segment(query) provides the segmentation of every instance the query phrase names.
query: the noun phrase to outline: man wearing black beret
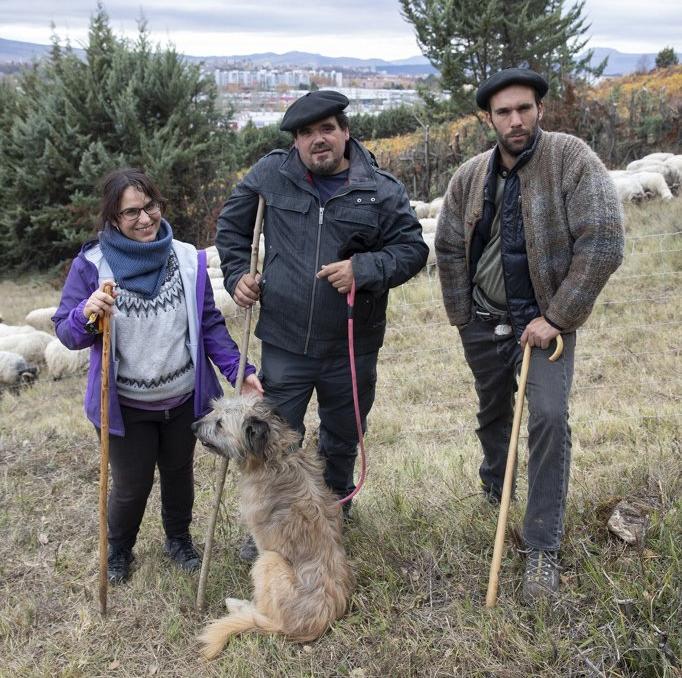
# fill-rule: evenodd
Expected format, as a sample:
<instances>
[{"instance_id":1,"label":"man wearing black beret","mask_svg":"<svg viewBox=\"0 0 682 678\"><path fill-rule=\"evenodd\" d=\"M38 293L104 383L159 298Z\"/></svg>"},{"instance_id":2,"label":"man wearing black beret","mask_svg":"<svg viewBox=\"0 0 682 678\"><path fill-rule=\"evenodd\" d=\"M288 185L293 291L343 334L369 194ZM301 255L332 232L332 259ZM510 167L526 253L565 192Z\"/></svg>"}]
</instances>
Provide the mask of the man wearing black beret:
<instances>
[{"instance_id":1,"label":"man wearing black beret","mask_svg":"<svg viewBox=\"0 0 682 678\"><path fill-rule=\"evenodd\" d=\"M275 150L258 161L234 190L219 216L216 243L221 259L226 288L239 306L246 307L260 301L260 312L255 334L262 340L261 376L266 398L294 428L304 434L303 419L312 393L316 390L320 420L319 449L326 462L325 481L340 498L353 491L353 473L358 444L349 367L346 296L355 284L354 337L359 403L363 428L374 399L378 350L383 342L389 289L403 283L423 268L429 252L404 188L394 177L378 168L372 155L351 135L344 110L350 102L342 93L321 89L299 98L286 110L280 128L293 134L293 147L287 151ZM265 257L261 274L249 275L250 250L259 194L265 198ZM242 548L242 556L255 556L253 549Z\"/></svg>"},{"instance_id":2,"label":"man wearing black beret","mask_svg":"<svg viewBox=\"0 0 682 678\"><path fill-rule=\"evenodd\" d=\"M533 348L528 378L528 499L523 529L527 557L522 596L528 604L556 592L559 586L558 555L562 534L571 455L571 433L568 421L568 400L572 381L576 329L585 322L601 289L622 260L624 244L622 209L613 184L602 162L581 139L565 134L540 130L547 83L540 75L526 68L510 68L496 73L480 85L475 99L498 136L496 147L464 163L451 179L438 221L435 248L445 308L451 324L458 327L467 361L474 375L479 404L477 433L485 456L479 470L485 497L492 503L500 502L512 421L517 374L526 342ZM557 362L549 362L553 340L561 333L565 349Z\"/></svg>"}]
</instances>

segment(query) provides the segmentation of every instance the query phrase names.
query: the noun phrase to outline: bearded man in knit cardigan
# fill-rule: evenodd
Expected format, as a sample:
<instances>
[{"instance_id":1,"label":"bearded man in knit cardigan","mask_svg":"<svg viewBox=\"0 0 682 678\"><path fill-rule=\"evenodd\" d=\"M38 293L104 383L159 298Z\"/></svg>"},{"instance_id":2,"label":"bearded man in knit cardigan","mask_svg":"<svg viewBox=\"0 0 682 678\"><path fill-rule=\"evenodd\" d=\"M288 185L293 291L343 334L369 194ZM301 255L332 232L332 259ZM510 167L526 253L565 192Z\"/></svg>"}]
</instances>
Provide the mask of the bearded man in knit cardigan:
<instances>
[{"instance_id":1,"label":"bearded man in knit cardigan","mask_svg":"<svg viewBox=\"0 0 682 678\"><path fill-rule=\"evenodd\" d=\"M479 86L476 99L497 134L497 146L463 164L450 181L438 222L435 247L444 303L450 323L458 328L467 361L473 373L479 401L477 433L484 451L480 472L484 496L492 503L500 502L512 422L517 375L526 343L533 347L527 383L529 456L528 469L528 500L523 529L527 558L523 584L523 600L529 604L556 593L560 584L558 556L562 534L571 455L571 433L568 421L568 400L572 380L576 330L587 319L602 288L622 261L624 242L622 209L614 186L602 162L582 140L567 134L546 132L539 129L548 82L532 70L513 68L498 72ZM561 333L565 348L559 361L549 363L553 340Z\"/></svg>"}]
</instances>

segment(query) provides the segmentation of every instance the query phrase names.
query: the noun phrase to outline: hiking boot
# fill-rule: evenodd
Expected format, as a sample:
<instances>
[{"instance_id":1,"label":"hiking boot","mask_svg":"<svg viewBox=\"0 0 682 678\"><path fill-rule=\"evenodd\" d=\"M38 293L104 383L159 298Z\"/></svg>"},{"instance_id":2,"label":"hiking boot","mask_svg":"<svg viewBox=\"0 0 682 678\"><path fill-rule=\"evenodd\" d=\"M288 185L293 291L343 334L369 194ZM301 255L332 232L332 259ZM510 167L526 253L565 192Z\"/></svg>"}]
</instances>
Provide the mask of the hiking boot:
<instances>
[{"instance_id":1,"label":"hiking boot","mask_svg":"<svg viewBox=\"0 0 682 678\"><path fill-rule=\"evenodd\" d=\"M481 488L485 501L492 506L497 506L500 504L502 495L502 488L498 488L497 486L489 486L481 481ZM512 491L511 502L516 501L515 491Z\"/></svg>"},{"instance_id":2,"label":"hiking boot","mask_svg":"<svg viewBox=\"0 0 682 678\"><path fill-rule=\"evenodd\" d=\"M255 561L258 556L258 550L253 538L249 533L243 540L239 549L239 558L243 561L251 563Z\"/></svg>"},{"instance_id":3,"label":"hiking boot","mask_svg":"<svg viewBox=\"0 0 682 678\"><path fill-rule=\"evenodd\" d=\"M130 565L134 560L134 556L131 549L109 546L108 550L107 569L107 573L108 581L113 584L117 584L122 583L128 579L130 574Z\"/></svg>"},{"instance_id":4,"label":"hiking boot","mask_svg":"<svg viewBox=\"0 0 682 678\"><path fill-rule=\"evenodd\" d=\"M524 604L531 605L544 598L549 598L558 592L560 579L559 574L558 551L541 550L532 548L525 551L527 558L526 566L523 578L523 585L522 596Z\"/></svg>"},{"instance_id":5,"label":"hiking boot","mask_svg":"<svg viewBox=\"0 0 682 678\"><path fill-rule=\"evenodd\" d=\"M164 545L164 551L173 562L181 569L186 572L193 572L199 569L201 565L201 557L195 548L189 535L181 537L167 538Z\"/></svg>"}]
</instances>

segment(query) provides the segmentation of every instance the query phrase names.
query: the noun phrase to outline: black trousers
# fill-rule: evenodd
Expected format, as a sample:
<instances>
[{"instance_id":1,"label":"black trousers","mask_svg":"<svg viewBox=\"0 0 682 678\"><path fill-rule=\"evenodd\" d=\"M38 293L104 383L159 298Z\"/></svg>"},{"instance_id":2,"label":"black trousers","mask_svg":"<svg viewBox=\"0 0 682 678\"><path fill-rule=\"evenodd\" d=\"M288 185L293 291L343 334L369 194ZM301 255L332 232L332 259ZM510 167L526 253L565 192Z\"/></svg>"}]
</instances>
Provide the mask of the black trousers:
<instances>
[{"instance_id":1,"label":"black trousers","mask_svg":"<svg viewBox=\"0 0 682 678\"><path fill-rule=\"evenodd\" d=\"M135 543L153 481L156 465L159 470L163 527L168 538L188 535L191 521L194 496L193 459L196 440L190 428L194 420L193 397L186 402L171 410L151 411L121 406L126 435L122 437L110 435L109 439L111 472L113 480L108 502L108 540L112 548L132 548Z\"/></svg>"},{"instance_id":2,"label":"black trousers","mask_svg":"<svg viewBox=\"0 0 682 678\"><path fill-rule=\"evenodd\" d=\"M304 418L312 393L316 391L320 421L319 442L319 452L326 460L325 482L341 498L354 490L353 474L357 451L358 437L353 404L351 372L348 356L335 356L327 358L316 358L292 353L263 342L261 356L261 377L267 402L274 406L291 427L299 431L302 437L305 433ZM376 369L378 352L355 356L359 405L363 432L366 431L366 418L374 401L377 374Z\"/></svg>"}]
</instances>

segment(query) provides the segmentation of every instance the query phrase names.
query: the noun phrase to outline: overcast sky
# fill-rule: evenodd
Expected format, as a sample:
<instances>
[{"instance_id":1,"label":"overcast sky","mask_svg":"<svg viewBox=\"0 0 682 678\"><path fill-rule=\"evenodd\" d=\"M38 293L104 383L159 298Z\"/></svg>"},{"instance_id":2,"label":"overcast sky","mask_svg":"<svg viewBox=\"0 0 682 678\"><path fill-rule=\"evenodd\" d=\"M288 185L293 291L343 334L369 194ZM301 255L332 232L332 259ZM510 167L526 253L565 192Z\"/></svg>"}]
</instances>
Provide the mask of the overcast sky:
<instances>
[{"instance_id":1,"label":"overcast sky","mask_svg":"<svg viewBox=\"0 0 682 678\"><path fill-rule=\"evenodd\" d=\"M105 6L116 34L133 36L136 31L136 20L143 12L154 41L164 44L172 42L180 52L196 56L243 54L262 52L308 51L330 56L348 56L394 60L420 54L411 25L401 17L399 0L248 0L107 0ZM682 52L682 1L674 0L586 0L585 14L592 25L590 46L611 47L623 52L657 52L666 45ZM69 37L76 47L86 42L88 21L96 6L96 0L0 0L0 38L39 43L49 43L52 21L60 38Z\"/></svg>"}]
</instances>

